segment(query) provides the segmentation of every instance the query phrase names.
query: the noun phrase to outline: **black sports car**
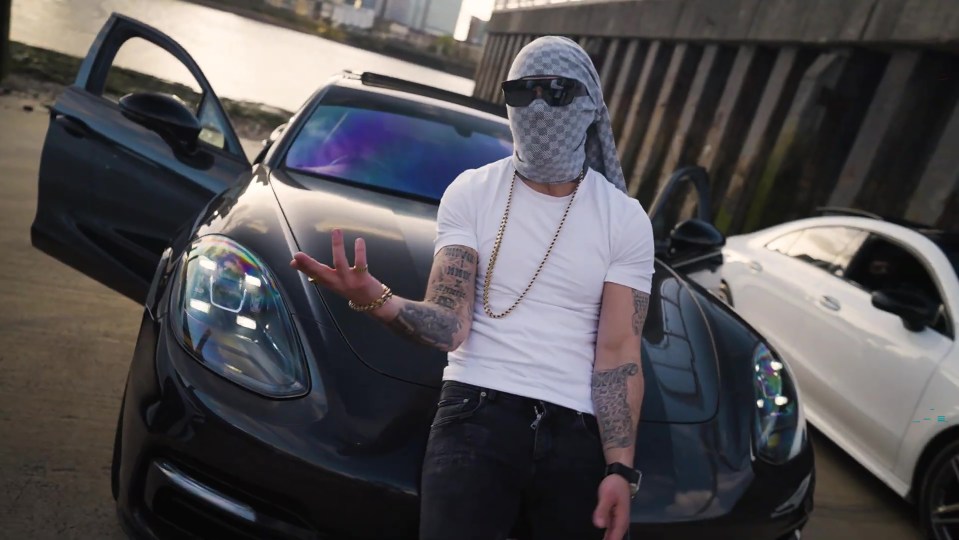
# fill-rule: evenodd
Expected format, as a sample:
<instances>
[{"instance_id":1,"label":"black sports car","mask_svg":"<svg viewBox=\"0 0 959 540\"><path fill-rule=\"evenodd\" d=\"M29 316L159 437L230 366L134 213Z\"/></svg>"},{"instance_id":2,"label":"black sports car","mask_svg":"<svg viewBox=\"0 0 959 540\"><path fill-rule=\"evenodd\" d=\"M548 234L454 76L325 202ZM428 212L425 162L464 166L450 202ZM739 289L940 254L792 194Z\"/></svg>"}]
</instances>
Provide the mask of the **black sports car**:
<instances>
[{"instance_id":1,"label":"black sports car","mask_svg":"<svg viewBox=\"0 0 959 540\"><path fill-rule=\"evenodd\" d=\"M422 298L431 263L437 203L447 184L461 171L510 155L510 133L501 108L462 96L382 76L345 74L319 89L249 164L217 97L190 56L167 36L134 20L114 14L97 37L75 80L54 105L40 166L38 212L31 231L34 245L145 305L116 432L111 484L122 523L133 536L237 538L415 538L417 530L419 468L438 394L445 355L397 337L287 267L292 253L302 250L329 261L330 230L337 226L368 241L371 267L403 297ZM703 220L689 220L662 238L644 339L643 363L646 385L636 456L645 479L631 509L634 538L796 539L812 508L813 457L797 392L787 367L759 334L680 272L708 261L724 238ZM194 110L166 94L134 93L115 101L104 93L105 81L120 45L138 37L172 54L192 73L203 93Z\"/></svg>"}]
</instances>

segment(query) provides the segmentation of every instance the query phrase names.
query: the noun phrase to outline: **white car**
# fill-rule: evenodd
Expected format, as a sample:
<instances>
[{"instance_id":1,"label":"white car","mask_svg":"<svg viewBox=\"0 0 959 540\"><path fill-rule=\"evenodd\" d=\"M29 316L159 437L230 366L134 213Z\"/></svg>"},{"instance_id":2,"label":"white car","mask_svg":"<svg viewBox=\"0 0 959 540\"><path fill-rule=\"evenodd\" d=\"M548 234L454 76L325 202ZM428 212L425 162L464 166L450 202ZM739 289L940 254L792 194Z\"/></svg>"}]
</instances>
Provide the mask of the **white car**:
<instances>
[{"instance_id":1,"label":"white car","mask_svg":"<svg viewBox=\"0 0 959 540\"><path fill-rule=\"evenodd\" d=\"M796 375L808 420L902 497L916 501L924 528L932 539L959 539L959 350L955 347L956 325L959 320L959 235L906 226L849 212L795 221L727 239L721 266L690 275L729 303L776 347Z\"/></svg>"}]
</instances>

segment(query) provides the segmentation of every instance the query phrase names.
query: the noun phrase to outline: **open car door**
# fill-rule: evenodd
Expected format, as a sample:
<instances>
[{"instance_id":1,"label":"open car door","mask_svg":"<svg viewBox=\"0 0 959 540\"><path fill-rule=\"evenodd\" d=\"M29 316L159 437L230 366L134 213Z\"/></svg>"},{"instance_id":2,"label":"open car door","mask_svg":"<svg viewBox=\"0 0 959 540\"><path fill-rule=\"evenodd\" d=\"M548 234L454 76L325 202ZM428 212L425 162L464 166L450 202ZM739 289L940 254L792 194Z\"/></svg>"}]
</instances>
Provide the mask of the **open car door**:
<instances>
[{"instance_id":1,"label":"open car door","mask_svg":"<svg viewBox=\"0 0 959 540\"><path fill-rule=\"evenodd\" d=\"M217 96L196 63L179 44L153 27L114 13L103 27L82 64L74 84L66 89L53 106L40 164L37 214L31 229L32 245L139 302L144 299L161 254L177 230L188 223L212 197L233 184L251 166ZM135 42L134 50L146 53L136 59L147 65L159 56L193 78L191 86L179 85L113 66L119 50L129 42Z\"/></svg>"},{"instance_id":2,"label":"open car door","mask_svg":"<svg viewBox=\"0 0 959 540\"><path fill-rule=\"evenodd\" d=\"M669 263L672 267L688 274L704 268L715 268L722 260L720 249L725 243L725 236L712 224L709 178L705 169L697 166L688 166L676 170L663 186L650 206L648 214L652 222L657 256ZM683 219L685 215L691 214L695 206L695 218Z\"/></svg>"}]
</instances>

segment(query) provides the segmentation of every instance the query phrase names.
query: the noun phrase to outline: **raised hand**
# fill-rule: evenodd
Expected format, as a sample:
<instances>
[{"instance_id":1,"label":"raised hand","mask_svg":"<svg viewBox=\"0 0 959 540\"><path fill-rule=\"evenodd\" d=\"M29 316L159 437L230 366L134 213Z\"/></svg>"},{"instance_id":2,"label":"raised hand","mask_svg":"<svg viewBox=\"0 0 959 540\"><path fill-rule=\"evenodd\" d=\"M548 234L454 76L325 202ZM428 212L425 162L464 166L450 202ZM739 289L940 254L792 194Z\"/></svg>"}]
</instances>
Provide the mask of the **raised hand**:
<instances>
[{"instance_id":1,"label":"raised hand","mask_svg":"<svg viewBox=\"0 0 959 540\"><path fill-rule=\"evenodd\" d=\"M305 253L297 251L290 263L291 267L307 275L310 279L358 305L366 305L380 297L383 292L381 283L369 274L367 263L366 247L363 238L357 238L354 247L354 266L350 265L347 258L342 230L334 229L331 234L332 238L332 247L333 267L321 263Z\"/></svg>"}]
</instances>

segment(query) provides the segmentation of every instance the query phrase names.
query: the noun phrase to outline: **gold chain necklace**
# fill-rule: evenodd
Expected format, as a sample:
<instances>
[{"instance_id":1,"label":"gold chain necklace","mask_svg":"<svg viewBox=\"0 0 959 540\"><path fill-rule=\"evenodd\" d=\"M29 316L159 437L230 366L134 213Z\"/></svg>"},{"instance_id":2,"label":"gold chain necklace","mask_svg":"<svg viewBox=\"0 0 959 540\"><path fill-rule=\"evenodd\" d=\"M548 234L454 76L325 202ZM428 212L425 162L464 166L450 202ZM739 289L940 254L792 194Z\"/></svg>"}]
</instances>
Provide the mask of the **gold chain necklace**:
<instances>
[{"instance_id":1,"label":"gold chain necklace","mask_svg":"<svg viewBox=\"0 0 959 540\"><path fill-rule=\"evenodd\" d=\"M483 307L487 316L496 319L502 318L510 314L525 297L542 270L555 244L567 218L577 192L585 175L585 169L575 180L576 184L568 202L562 218L543 259L525 289L507 310L499 314L492 312L489 299L493 272L498 256L501 244L508 221L514 187L517 181L523 181L517 178L518 174L514 172L514 176L510 188L505 211L496 237L484 283L483 298Z\"/></svg>"}]
</instances>

